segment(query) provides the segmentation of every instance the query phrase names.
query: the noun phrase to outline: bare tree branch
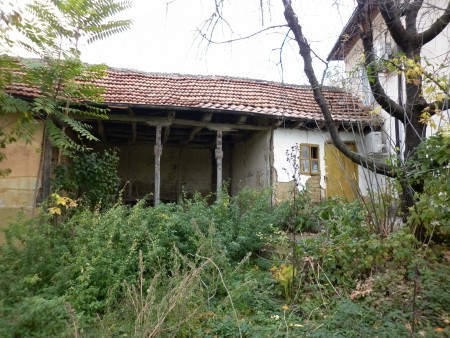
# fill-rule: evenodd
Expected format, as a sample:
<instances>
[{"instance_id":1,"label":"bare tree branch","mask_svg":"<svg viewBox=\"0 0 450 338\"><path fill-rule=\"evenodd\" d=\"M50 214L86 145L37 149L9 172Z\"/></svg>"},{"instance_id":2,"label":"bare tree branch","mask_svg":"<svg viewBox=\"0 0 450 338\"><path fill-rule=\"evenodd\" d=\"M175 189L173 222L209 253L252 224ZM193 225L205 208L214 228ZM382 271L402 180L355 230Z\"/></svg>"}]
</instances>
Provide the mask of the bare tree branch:
<instances>
[{"instance_id":1,"label":"bare tree branch","mask_svg":"<svg viewBox=\"0 0 450 338\"><path fill-rule=\"evenodd\" d=\"M406 50L408 41L410 41L412 36L410 34L404 27L401 21L400 17L400 13L398 8L393 0L385 0L380 2L380 6L379 6L381 14L392 37L396 43L402 50ZM360 6L373 5L371 0L358 0L358 5Z\"/></svg>"},{"instance_id":2,"label":"bare tree branch","mask_svg":"<svg viewBox=\"0 0 450 338\"><path fill-rule=\"evenodd\" d=\"M274 26L270 26L258 31L246 36L222 41L215 41L210 38L209 38L203 33L201 29L197 29L198 34L208 41L209 43L216 44L226 44L242 40L245 40L253 37L266 31L273 29L280 28L284 28L288 26L286 25L272 25Z\"/></svg>"},{"instance_id":3,"label":"bare tree branch","mask_svg":"<svg viewBox=\"0 0 450 338\"><path fill-rule=\"evenodd\" d=\"M346 156L354 162L377 173L393 177L395 174L391 166L383 162L377 162L351 150L347 146L342 140L335 125L328 105L324 97L313 68L312 64L311 51L307 41L303 34L302 29L298 21L298 18L292 7L291 0L282 0L285 10L284 14L287 22L294 35L304 62L304 70L307 77L312 88L315 100L319 106L324 117L325 124L329 132L334 145Z\"/></svg>"},{"instance_id":4,"label":"bare tree branch","mask_svg":"<svg viewBox=\"0 0 450 338\"><path fill-rule=\"evenodd\" d=\"M377 61L375 58L373 42L372 13L372 6L365 1L358 1L361 25L361 39L363 44L365 59L365 66L367 73L369 83L373 96L379 105L392 116L401 121L404 121L405 111L402 106L401 106L389 97L386 93L379 78Z\"/></svg>"},{"instance_id":5,"label":"bare tree branch","mask_svg":"<svg viewBox=\"0 0 450 338\"><path fill-rule=\"evenodd\" d=\"M445 8L445 13L440 17L425 31L419 34L417 38L421 44L422 46L431 41L432 40L445 29L450 22L450 0L446 9Z\"/></svg>"}]
</instances>

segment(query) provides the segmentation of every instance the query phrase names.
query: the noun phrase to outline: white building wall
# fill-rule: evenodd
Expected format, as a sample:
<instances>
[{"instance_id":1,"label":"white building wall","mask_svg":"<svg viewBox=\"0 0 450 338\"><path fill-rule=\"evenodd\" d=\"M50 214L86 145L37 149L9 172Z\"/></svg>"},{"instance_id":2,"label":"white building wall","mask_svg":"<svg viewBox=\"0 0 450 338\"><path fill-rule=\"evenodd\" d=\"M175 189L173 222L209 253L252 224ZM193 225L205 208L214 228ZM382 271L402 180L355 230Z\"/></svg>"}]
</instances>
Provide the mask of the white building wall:
<instances>
[{"instance_id":1,"label":"white building wall","mask_svg":"<svg viewBox=\"0 0 450 338\"><path fill-rule=\"evenodd\" d=\"M270 147L271 131L262 131L254 134L251 138L235 144L232 150L231 163L231 190L232 194L237 194L243 187L255 188L257 189L270 187Z\"/></svg>"},{"instance_id":2,"label":"white building wall","mask_svg":"<svg viewBox=\"0 0 450 338\"><path fill-rule=\"evenodd\" d=\"M346 57L345 62L345 66L347 77L347 89L358 95L365 104L370 103L375 112L377 106L373 101L368 83L361 76L360 69L363 63L363 51L362 42L358 41ZM450 50L449 46L450 42L450 27L448 27L433 40L427 44L422 49L422 66L426 66L425 60L430 62L429 70L443 76L450 77ZM385 48L384 46L389 45L395 52L395 44L388 33L381 15L378 15L373 22L374 32L374 46L379 50ZM395 154L395 142L396 138L395 127L395 121L386 111L381 111L380 113L384 121L383 128L383 141L389 145L388 149L391 154ZM398 86L398 78L397 74L391 73L380 73L379 77L385 91L394 101L398 102L399 97ZM430 25L442 12L437 12L425 4L418 16L418 22L419 32L427 29ZM445 112L440 116L436 116L434 120L437 126L440 127L448 123L450 119L449 113ZM447 7L447 0L433 0L434 8L443 8ZM402 123L400 123L399 134L401 145L400 151L403 153L404 128ZM434 131L429 126L427 129L427 136L431 135ZM403 84L403 97L405 96L404 91L405 86Z\"/></svg>"},{"instance_id":3,"label":"white building wall","mask_svg":"<svg viewBox=\"0 0 450 338\"><path fill-rule=\"evenodd\" d=\"M293 175L296 175L299 190L303 190L307 180L312 176L304 175L300 175L298 169L296 170L288 160L290 154L297 149L299 145L304 143L309 144L316 144L319 146L320 166L320 186L323 191L326 187L325 183L326 169L324 154L325 152L325 144L331 141L329 133L316 130L278 129L273 132L273 150L275 178L276 182L280 182L285 183L293 181ZM359 184L361 192L365 197L378 181L383 179L380 175L376 175L360 166L358 166ZM340 132L341 137L344 142L355 142L358 150L362 152L365 147L363 143L363 136L350 132ZM297 151L295 158L300 157Z\"/></svg>"}]
</instances>

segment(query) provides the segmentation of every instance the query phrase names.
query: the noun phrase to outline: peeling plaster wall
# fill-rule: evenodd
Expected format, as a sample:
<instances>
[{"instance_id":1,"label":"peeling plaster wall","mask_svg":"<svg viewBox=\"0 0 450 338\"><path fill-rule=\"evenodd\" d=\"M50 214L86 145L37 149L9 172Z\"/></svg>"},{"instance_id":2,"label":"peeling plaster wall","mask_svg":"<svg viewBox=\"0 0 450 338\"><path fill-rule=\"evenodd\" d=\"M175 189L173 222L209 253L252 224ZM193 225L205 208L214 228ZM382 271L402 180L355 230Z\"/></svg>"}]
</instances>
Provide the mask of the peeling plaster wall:
<instances>
[{"instance_id":1,"label":"peeling plaster wall","mask_svg":"<svg viewBox=\"0 0 450 338\"><path fill-rule=\"evenodd\" d=\"M237 194L242 188L246 187L260 189L270 187L270 147L271 131L262 131L254 134L251 138L235 144L232 151L231 178L232 176L231 190L232 194Z\"/></svg>"},{"instance_id":2,"label":"peeling plaster wall","mask_svg":"<svg viewBox=\"0 0 450 338\"><path fill-rule=\"evenodd\" d=\"M161 158L161 200L177 200L178 196L181 192L182 188L188 193L194 193L196 190L204 195L209 193L215 189L212 185L213 180L212 153L211 149L201 148L171 148L163 146L163 150ZM124 183L128 181L132 184L125 187L125 196L130 199L141 198L146 195L154 193L155 160L154 151L154 145L150 144L123 146L118 147L120 160L119 165L118 172ZM104 144L101 148L107 148Z\"/></svg>"},{"instance_id":3,"label":"peeling plaster wall","mask_svg":"<svg viewBox=\"0 0 450 338\"><path fill-rule=\"evenodd\" d=\"M293 175L296 175L298 182L298 188L300 191L306 188L311 189L320 188L319 198L324 198L325 181L326 169L324 156L325 148L325 143L331 140L329 133L325 132L293 129L276 129L273 134L273 145L274 167L275 175L274 179L275 199L280 200L287 198L291 195L293 188ZM287 160L288 156L286 152L292 153L292 148L296 149L301 143L312 144L316 144L319 146L320 166L320 180L316 180L314 176L304 175L299 175L298 173ZM359 184L362 194L367 195L372 181L370 178L372 173L358 165ZM363 145L361 136L350 132L341 132L340 135L344 141L355 142L358 149L362 149ZM300 154L296 153L297 159Z\"/></svg>"},{"instance_id":4,"label":"peeling plaster wall","mask_svg":"<svg viewBox=\"0 0 450 338\"><path fill-rule=\"evenodd\" d=\"M32 211L35 203L36 190L40 185L40 162L41 154L40 150L42 145L43 131L40 127L33 137L31 144L27 144L22 141L16 142L9 145L1 151L8 157L0 162L0 168L5 169L10 169L11 173L5 177L0 177L0 228L6 227L9 222L14 219L18 212L24 208ZM0 235L0 245L3 240L2 232Z\"/></svg>"}]
</instances>

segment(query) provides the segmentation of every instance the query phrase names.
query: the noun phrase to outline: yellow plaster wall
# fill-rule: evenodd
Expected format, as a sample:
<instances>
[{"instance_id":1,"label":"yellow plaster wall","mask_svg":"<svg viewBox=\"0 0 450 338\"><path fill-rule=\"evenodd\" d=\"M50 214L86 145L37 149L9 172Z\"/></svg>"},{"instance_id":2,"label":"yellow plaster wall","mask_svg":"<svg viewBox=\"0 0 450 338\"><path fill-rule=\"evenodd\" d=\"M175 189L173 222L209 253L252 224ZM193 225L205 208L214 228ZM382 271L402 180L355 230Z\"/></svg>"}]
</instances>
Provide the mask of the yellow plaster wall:
<instances>
[{"instance_id":1,"label":"yellow plaster wall","mask_svg":"<svg viewBox=\"0 0 450 338\"><path fill-rule=\"evenodd\" d=\"M34 206L36 188L39 187L39 172L43 131L40 127L36 132L30 145L20 141L8 145L6 149L1 150L8 157L0 162L0 169L10 169L11 173L5 177L0 177L0 228L4 228L22 208L30 209ZM0 234L0 244L3 238Z\"/></svg>"}]
</instances>

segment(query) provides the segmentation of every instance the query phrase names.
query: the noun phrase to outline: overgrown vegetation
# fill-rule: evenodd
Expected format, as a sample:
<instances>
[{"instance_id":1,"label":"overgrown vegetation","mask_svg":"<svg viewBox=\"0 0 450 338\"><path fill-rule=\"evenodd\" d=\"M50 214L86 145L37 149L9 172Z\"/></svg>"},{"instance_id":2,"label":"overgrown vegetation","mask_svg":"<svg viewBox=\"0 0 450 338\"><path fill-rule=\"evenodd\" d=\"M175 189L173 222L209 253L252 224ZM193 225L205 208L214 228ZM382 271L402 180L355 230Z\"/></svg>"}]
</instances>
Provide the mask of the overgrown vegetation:
<instances>
[{"instance_id":1,"label":"overgrown vegetation","mask_svg":"<svg viewBox=\"0 0 450 338\"><path fill-rule=\"evenodd\" d=\"M261 192L245 189L235 198L224 194L219 202L209 205L207 197L183 198L179 204L163 204L149 209L143 200L133 207L117 204L108 208L98 209L82 206L69 197L54 196L37 218L19 220L8 228L6 245L1 248L0 267L0 336L28 337L68 336L203 337L328 337L332 336L361 337L445 336L449 334L450 292L450 249L433 243L434 233L445 234L447 215L441 215L432 205L416 204L424 209L410 220L416 222L419 215L433 225L426 243L418 242L407 226L388 234L377 232L368 221L368 208L359 202L348 203L332 199L314 206L305 195L296 199L297 206L287 203L272 207L270 191ZM441 135L427 141L437 157L429 156L417 167L419 171L444 156L448 167L448 154L439 147L449 141L447 136ZM442 185L442 175L427 171L430 175L426 181L430 188L440 186L437 197L430 196L428 190L418 197L419 202L448 194L448 185ZM305 224L301 215L306 209L309 220L317 226L318 234L304 236ZM296 229L296 243L286 229Z\"/></svg>"},{"instance_id":2,"label":"overgrown vegetation","mask_svg":"<svg viewBox=\"0 0 450 338\"><path fill-rule=\"evenodd\" d=\"M73 199L79 200L82 204L92 208L96 208L111 206L117 199L119 192L119 187L120 179L117 174L119 159L117 152L114 150L109 151L105 150L103 153L82 151L72 156L68 162L59 165L55 168L52 183L53 190L64 194Z\"/></svg>"}]
</instances>

